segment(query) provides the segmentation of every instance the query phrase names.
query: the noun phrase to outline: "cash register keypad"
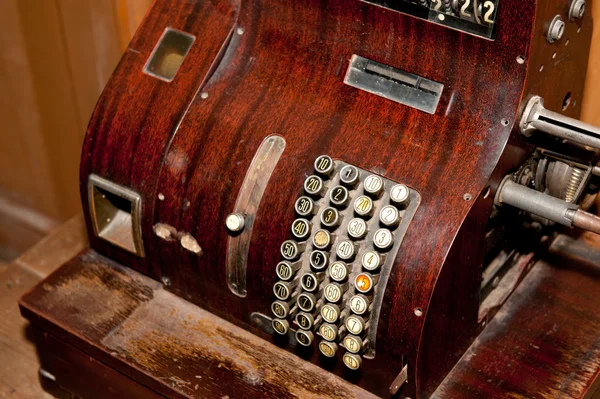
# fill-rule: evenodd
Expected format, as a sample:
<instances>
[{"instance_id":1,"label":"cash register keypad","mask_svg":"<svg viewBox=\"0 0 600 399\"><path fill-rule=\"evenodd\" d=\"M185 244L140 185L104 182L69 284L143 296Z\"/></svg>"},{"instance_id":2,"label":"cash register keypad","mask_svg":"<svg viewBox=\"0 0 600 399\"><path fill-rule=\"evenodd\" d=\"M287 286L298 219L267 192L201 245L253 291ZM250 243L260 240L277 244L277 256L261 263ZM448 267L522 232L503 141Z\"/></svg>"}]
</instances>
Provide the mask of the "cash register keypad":
<instances>
[{"instance_id":1,"label":"cash register keypad","mask_svg":"<svg viewBox=\"0 0 600 399\"><path fill-rule=\"evenodd\" d=\"M273 315L272 326L276 334L293 337L297 344L307 348L316 345L323 356L333 359L340 348L345 350L340 359L349 369L358 370L364 358L374 358L377 323L386 283L404 235L420 201L419 194L405 185L394 182L323 154L314 162L314 173L305 180L303 193L294 204L296 218L291 226L291 238L283 243L280 248L281 260L276 266L277 281L273 288L275 299L271 307Z\"/></svg>"}]
</instances>

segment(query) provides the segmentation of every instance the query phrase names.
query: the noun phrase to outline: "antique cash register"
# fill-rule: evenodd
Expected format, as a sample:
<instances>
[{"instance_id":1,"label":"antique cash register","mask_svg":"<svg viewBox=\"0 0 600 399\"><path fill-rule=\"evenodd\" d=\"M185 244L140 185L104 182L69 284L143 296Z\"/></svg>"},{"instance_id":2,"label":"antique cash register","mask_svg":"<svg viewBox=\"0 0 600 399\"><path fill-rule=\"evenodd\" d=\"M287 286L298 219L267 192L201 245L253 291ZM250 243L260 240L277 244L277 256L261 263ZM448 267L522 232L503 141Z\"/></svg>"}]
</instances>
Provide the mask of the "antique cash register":
<instances>
[{"instance_id":1,"label":"antique cash register","mask_svg":"<svg viewBox=\"0 0 600 399\"><path fill-rule=\"evenodd\" d=\"M600 129L578 121L593 24L584 0L186 0L156 0L112 75L91 118L82 152L80 186L90 246L21 299L21 311L33 324L42 362L41 379L58 392L81 397L313 398L320 397L447 398L474 397L538 397L582 397L596 393L600 341L599 294L600 250L581 239L582 230L600 233L600 219L590 212L598 192ZM521 337L544 351L544 362L506 340ZM549 282L577 297L551 296L540 287ZM515 359L537 359L535 365L511 362ZM529 373L522 384L503 383ZM549 327L537 317L549 317L556 327ZM579 368L580 348L587 364Z\"/></svg>"}]
</instances>

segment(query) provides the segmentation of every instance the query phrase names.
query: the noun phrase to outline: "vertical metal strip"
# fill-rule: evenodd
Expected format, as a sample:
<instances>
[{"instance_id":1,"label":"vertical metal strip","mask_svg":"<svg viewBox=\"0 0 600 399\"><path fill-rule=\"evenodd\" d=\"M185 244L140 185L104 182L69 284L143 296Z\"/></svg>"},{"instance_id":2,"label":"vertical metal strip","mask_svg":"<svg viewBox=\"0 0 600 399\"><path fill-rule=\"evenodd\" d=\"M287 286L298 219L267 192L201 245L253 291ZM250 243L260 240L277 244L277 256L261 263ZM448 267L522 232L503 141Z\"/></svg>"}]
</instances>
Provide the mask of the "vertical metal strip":
<instances>
[{"instance_id":1,"label":"vertical metal strip","mask_svg":"<svg viewBox=\"0 0 600 399\"><path fill-rule=\"evenodd\" d=\"M243 184L238 196L234 212L244 216L244 229L239 235L229 236L227 248L227 279L230 290L238 296L243 297L247 296L246 285L247 261L250 242L255 217L267 185L274 170L286 146L285 140L279 136L269 136L263 142L257 151L245 177Z\"/></svg>"}]
</instances>

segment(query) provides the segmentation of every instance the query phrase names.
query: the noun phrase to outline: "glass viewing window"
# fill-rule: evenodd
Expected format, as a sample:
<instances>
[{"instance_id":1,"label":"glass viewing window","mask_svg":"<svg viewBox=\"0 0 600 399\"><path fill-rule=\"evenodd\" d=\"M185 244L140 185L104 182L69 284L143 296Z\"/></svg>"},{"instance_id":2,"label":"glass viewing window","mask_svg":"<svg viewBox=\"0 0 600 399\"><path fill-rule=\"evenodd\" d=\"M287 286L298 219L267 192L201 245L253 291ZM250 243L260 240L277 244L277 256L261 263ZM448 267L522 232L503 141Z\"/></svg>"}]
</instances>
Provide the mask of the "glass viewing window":
<instances>
[{"instance_id":1,"label":"glass viewing window","mask_svg":"<svg viewBox=\"0 0 600 399\"><path fill-rule=\"evenodd\" d=\"M144 73L168 82L172 81L183 62L192 45L195 40L195 36L168 27L164 32L157 44L144 68Z\"/></svg>"}]
</instances>

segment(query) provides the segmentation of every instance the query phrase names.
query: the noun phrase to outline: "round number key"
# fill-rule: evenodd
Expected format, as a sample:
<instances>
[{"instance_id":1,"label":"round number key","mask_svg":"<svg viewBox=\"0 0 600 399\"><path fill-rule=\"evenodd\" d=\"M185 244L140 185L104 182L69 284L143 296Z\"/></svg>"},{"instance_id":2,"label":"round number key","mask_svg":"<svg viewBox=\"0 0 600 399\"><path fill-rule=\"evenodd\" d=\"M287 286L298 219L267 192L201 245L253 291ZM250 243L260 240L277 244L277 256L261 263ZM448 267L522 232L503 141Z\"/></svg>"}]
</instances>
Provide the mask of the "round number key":
<instances>
[{"instance_id":1,"label":"round number key","mask_svg":"<svg viewBox=\"0 0 600 399\"><path fill-rule=\"evenodd\" d=\"M338 211L334 208L330 207L326 207L323 211L320 217L321 224L326 227L332 228L338 226L341 222L341 218Z\"/></svg>"},{"instance_id":2,"label":"round number key","mask_svg":"<svg viewBox=\"0 0 600 399\"><path fill-rule=\"evenodd\" d=\"M315 307L316 302L316 298L314 294L304 292L299 295L297 301L298 307L303 311L307 312L311 312Z\"/></svg>"},{"instance_id":3,"label":"round number key","mask_svg":"<svg viewBox=\"0 0 600 399\"><path fill-rule=\"evenodd\" d=\"M345 185L353 187L358 183L360 174L358 169L351 165L347 165L342 168L340 172L340 181Z\"/></svg>"},{"instance_id":4,"label":"round number key","mask_svg":"<svg viewBox=\"0 0 600 399\"><path fill-rule=\"evenodd\" d=\"M326 268L328 264L328 254L323 251L318 250L314 250L310 255L310 265L316 270L322 270Z\"/></svg>"},{"instance_id":5,"label":"round number key","mask_svg":"<svg viewBox=\"0 0 600 399\"><path fill-rule=\"evenodd\" d=\"M349 195L348 191L345 187L341 186L336 186L330 191L329 198L331 203L336 206L342 207L347 205L349 199Z\"/></svg>"},{"instance_id":6,"label":"round number key","mask_svg":"<svg viewBox=\"0 0 600 399\"><path fill-rule=\"evenodd\" d=\"M389 205L385 205L381 210L379 214L379 220L384 226L393 227L398 225L400 221L400 215L398 210L396 207Z\"/></svg>"},{"instance_id":7,"label":"round number key","mask_svg":"<svg viewBox=\"0 0 600 399\"><path fill-rule=\"evenodd\" d=\"M373 242L376 248L383 250L388 250L392 246L393 242L393 236L389 229L380 229L376 231L376 232L373 238Z\"/></svg>"},{"instance_id":8,"label":"round number key","mask_svg":"<svg viewBox=\"0 0 600 399\"><path fill-rule=\"evenodd\" d=\"M308 216L314 213L314 210L315 206L313 200L308 197L304 196L303 196L299 198L298 198L295 204L295 210L298 215L303 216Z\"/></svg>"},{"instance_id":9,"label":"round number key","mask_svg":"<svg viewBox=\"0 0 600 399\"><path fill-rule=\"evenodd\" d=\"M350 333L355 335L359 335L364 331L365 327L365 323L364 319L360 316L354 315L350 315L352 316L347 317L345 323L346 328Z\"/></svg>"},{"instance_id":10,"label":"round number key","mask_svg":"<svg viewBox=\"0 0 600 399\"><path fill-rule=\"evenodd\" d=\"M275 316L281 318L286 318L289 314L290 308L289 310L289 305L285 302L280 301L276 301L272 303L271 308L272 311Z\"/></svg>"},{"instance_id":11,"label":"round number key","mask_svg":"<svg viewBox=\"0 0 600 399\"><path fill-rule=\"evenodd\" d=\"M292 291L293 288L291 284L287 282L282 282L280 281L275 283L273 287L273 291L276 297L280 300L285 301L291 297Z\"/></svg>"},{"instance_id":12,"label":"round number key","mask_svg":"<svg viewBox=\"0 0 600 399\"><path fill-rule=\"evenodd\" d=\"M336 325L327 323L323 323L320 327L319 329L319 333L322 337L328 341L335 341L338 335L338 328Z\"/></svg>"},{"instance_id":13,"label":"round number key","mask_svg":"<svg viewBox=\"0 0 600 399\"><path fill-rule=\"evenodd\" d=\"M344 347L350 352L356 354L362 352L363 344L363 342L361 338L353 335L347 335L343 340Z\"/></svg>"},{"instance_id":14,"label":"round number key","mask_svg":"<svg viewBox=\"0 0 600 399\"><path fill-rule=\"evenodd\" d=\"M339 242L336 249L336 253L337 257L343 260L349 260L353 258L355 258L354 257L356 253L356 247L354 243L350 241L346 240L344 240Z\"/></svg>"},{"instance_id":15,"label":"round number key","mask_svg":"<svg viewBox=\"0 0 600 399\"><path fill-rule=\"evenodd\" d=\"M353 218L349 223L347 228L348 234L351 238L357 239L361 239L366 235L367 231L367 224L363 219L359 218Z\"/></svg>"},{"instance_id":16,"label":"round number key","mask_svg":"<svg viewBox=\"0 0 600 399\"><path fill-rule=\"evenodd\" d=\"M321 281L322 277L316 274L317 273L308 272L303 275L302 276L301 281L301 285L304 290L309 292L313 292L317 290L320 281Z\"/></svg>"},{"instance_id":17,"label":"round number key","mask_svg":"<svg viewBox=\"0 0 600 399\"><path fill-rule=\"evenodd\" d=\"M365 294L369 293L373 288L376 283L376 278L367 273L361 273L356 276L354 284L357 291Z\"/></svg>"},{"instance_id":18,"label":"round number key","mask_svg":"<svg viewBox=\"0 0 600 399\"><path fill-rule=\"evenodd\" d=\"M315 171L320 174L325 176L329 176L334 170L334 163L331 157L325 155L321 155L315 160L314 167Z\"/></svg>"},{"instance_id":19,"label":"round number key","mask_svg":"<svg viewBox=\"0 0 600 399\"><path fill-rule=\"evenodd\" d=\"M307 347L311 345L314 339L314 335L311 331L299 330L298 330L295 335L296 336L296 340L302 345Z\"/></svg>"},{"instance_id":20,"label":"round number key","mask_svg":"<svg viewBox=\"0 0 600 399\"><path fill-rule=\"evenodd\" d=\"M300 241L304 241L310 234L310 223L308 220L300 218L295 220L292 225L292 233L295 238Z\"/></svg>"},{"instance_id":21,"label":"round number key","mask_svg":"<svg viewBox=\"0 0 600 399\"><path fill-rule=\"evenodd\" d=\"M318 249L323 250L324 250L329 248L332 242L332 237L330 233L326 230L321 229L316 232L313 236L313 246Z\"/></svg>"},{"instance_id":22,"label":"round number key","mask_svg":"<svg viewBox=\"0 0 600 399\"><path fill-rule=\"evenodd\" d=\"M337 262L332 263L329 269L329 275L331 279L337 282L343 282L348 276L349 267L345 263L340 261L335 261Z\"/></svg>"},{"instance_id":23,"label":"round number key","mask_svg":"<svg viewBox=\"0 0 600 399\"><path fill-rule=\"evenodd\" d=\"M390 198L391 202L399 206L404 207L408 205L410 201L410 192L407 186L403 184L399 184L392 187L390 191Z\"/></svg>"},{"instance_id":24,"label":"round number key","mask_svg":"<svg viewBox=\"0 0 600 399\"><path fill-rule=\"evenodd\" d=\"M287 320L279 319L273 319L272 324L273 330L277 333L281 335L285 335L288 333L289 329L289 323Z\"/></svg>"},{"instance_id":25,"label":"round number key","mask_svg":"<svg viewBox=\"0 0 600 399\"><path fill-rule=\"evenodd\" d=\"M361 366L362 362L362 358L359 355L350 353L345 353L343 356L343 361L346 366L347 367L352 370L358 370Z\"/></svg>"},{"instance_id":26,"label":"round number key","mask_svg":"<svg viewBox=\"0 0 600 399\"><path fill-rule=\"evenodd\" d=\"M314 318L311 314L302 312L300 312L296 315L295 320L297 325L301 328L305 330L309 330L313 327L314 323Z\"/></svg>"},{"instance_id":27,"label":"round number key","mask_svg":"<svg viewBox=\"0 0 600 399\"><path fill-rule=\"evenodd\" d=\"M361 264L366 270L373 271L377 270L381 266L382 260L381 255L374 251L368 251L363 254L361 260Z\"/></svg>"},{"instance_id":28,"label":"round number key","mask_svg":"<svg viewBox=\"0 0 600 399\"><path fill-rule=\"evenodd\" d=\"M341 284L331 283L325 287L324 292L325 298L330 302L335 303L339 302L343 295L343 290Z\"/></svg>"},{"instance_id":29,"label":"round number key","mask_svg":"<svg viewBox=\"0 0 600 399\"><path fill-rule=\"evenodd\" d=\"M365 179L364 184L364 189L366 193L374 197L379 197L383 189L384 185L383 179L380 176L370 175Z\"/></svg>"},{"instance_id":30,"label":"round number key","mask_svg":"<svg viewBox=\"0 0 600 399\"><path fill-rule=\"evenodd\" d=\"M305 181L304 186L305 191L310 195L316 196L320 195L323 191L324 186L323 181L319 176L313 175L308 177Z\"/></svg>"},{"instance_id":31,"label":"round number key","mask_svg":"<svg viewBox=\"0 0 600 399\"><path fill-rule=\"evenodd\" d=\"M330 358L334 357L337 351L338 347L336 343L332 342L325 341L321 341L319 344L319 349L321 353L325 356Z\"/></svg>"},{"instance_id":32,"label":"round number key","mask_svg":"<svg viewBox=\"0 0 600 399\"><path fill-rule=\"evenodd\" d=\"M369 307L369 302L367 298L363 295L359 294L353 296L350 300L350 308L352 312L358 315L362 315L366 313Z\"/></svg>"},{"instance_id":33,"label":"round number key","mask_svg":"<svg viewBox=\"0 0 600 399\"><path fill-rule=\"evenodd\" d=\"M354 210L357 215L364 217L369 217L373 212L374 207L372 199L366 196L359 196L354 203Z\"/></svg>"},{"instance_id":34,"label":"round number key","mask_svg":"<svg viewBox=\"0 0 600 399\"><path fill-rule=\"evenodd\" d=\"M287 281L291 280L295 273L299 268L300 264L298 262L293 264L286 261L281 261L276 267L276 273L278 277L282 280Z\"/></svg>"},{"instance_id":35,"label":"round number key","mask_svg":"<svg viewBox=\"0 0 600 399\"><path fill-rule=\"evenodd\" d=\"M322 318L328 323L336 323L340 315L340 310L338 306L334 304L325 304L321 309L320 313L321 313Z\"/></svg>"},{"instance_id":36,"label":"round number key","mask_svg":"<svg viewBox=\"0 0 600 399\"><path fill-rule=\"evenodd\" d=\"M301 248L298 244L298 243L292 240L287 240L282 244L281 249L281 254L285 260L293 260L297 259L300 253Z\"/></svg>"}]
</instances>

